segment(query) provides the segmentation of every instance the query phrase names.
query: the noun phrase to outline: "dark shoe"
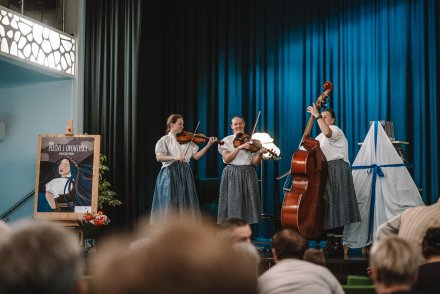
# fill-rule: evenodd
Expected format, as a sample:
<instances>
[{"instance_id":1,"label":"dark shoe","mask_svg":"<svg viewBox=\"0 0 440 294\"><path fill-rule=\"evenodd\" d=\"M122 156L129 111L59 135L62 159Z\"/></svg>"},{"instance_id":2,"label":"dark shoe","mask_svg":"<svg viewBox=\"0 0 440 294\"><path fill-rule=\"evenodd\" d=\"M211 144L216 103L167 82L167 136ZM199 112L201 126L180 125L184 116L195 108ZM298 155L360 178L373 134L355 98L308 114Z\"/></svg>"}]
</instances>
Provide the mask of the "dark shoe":
<instances>
[{"instance_id":1,"label":"dark shoe","mask_svg":"<svg viewBox=\"0 0 440 294\"><path fill-rule=\"evenodd\" d=\"M327 249L327 245L323 250L323 251L326 257L343 257L344 255L344 250L342 242L342 237L335 237L329 242L330 244Z\"/></svg>"},{"instance_id":2,"label":"dark shoe","mask_svg":"<svg viewBox=\"0 0 440 294\"><path fill-rule=\"evenodd\" d=\"M332 235L332 237L328 237L328 239L327 239L325 247L320 250L324 252L324 253L330 250L334 245L335 239Z\"/></svg>"}]
</instances>

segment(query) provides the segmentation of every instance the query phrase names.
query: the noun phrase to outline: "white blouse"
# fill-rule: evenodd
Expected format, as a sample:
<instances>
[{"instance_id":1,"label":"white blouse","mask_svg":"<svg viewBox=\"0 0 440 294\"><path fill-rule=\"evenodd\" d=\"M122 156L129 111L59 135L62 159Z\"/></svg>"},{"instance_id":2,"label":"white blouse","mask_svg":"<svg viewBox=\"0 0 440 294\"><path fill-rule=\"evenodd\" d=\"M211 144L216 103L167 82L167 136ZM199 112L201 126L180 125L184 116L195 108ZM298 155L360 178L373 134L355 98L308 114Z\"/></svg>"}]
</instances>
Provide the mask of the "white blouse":
<instances>
[{"instance_id":1,"label":"white blouse","mask_svg":"<svg viewBox=\"0 0 440 294\"><path fill-rule=\"evenodd\" d=\"M335 160L342 159L349 164L348 151L348 142L342 130L338 127L334 125L329 126L332 131L332 135L329 139L321 132L316 138L320 143L320 147L323 152L325 156L327 161L331 161Z\"/></svg>"},{"instance_id":2,"label":"white blouse","mask_svg":"<svg viewBox=\"0 0 440 294\"><path fill-rule=\"evenodd\" d=\"M253 157L258 155L258 152L252 153L244 149L242 149L237 153L236 157L228 164L235 165L252 165L252 161ZM236 136L235 135L231 135L226 137L222 140L224 143L223 145L219 145L218 148L219 153L223 156L223 152L226 151L231 152L235 150L235 147L233 146L233 142ZM226 163L224 160L222 162Z\"/></svg>"},{"instance_id":3,"label":"white blouse","mask_svg":"<svg viewBox=\"0 0 440 294\"><path fill-rule=\"evenodd\" d=\"M166 135L160 138L155 147L155 155L178 156L185 156L185 162L189 163L190 160L193 156L198 151L199 147L193 142L182 144L179 143L176 138L176 135L170 132ZM171 161L162 162L162 168L169 166L177 160L169 160ZM188 144L191 146L188 148ZM186 151L186 156L185 154Z\"/></svg>"},{"instance_id":4,"label":"white blouse","mask_svg":"<svg viewBox=\"0 0 440 294\"><path fill-rule=\"evenodd\" d=\"M64 191L64 189L68 180L68 177L62 177L58 178L55 178L46 184L46 192L50 192L54 197L54 198L58 198L60 194L65 194L69 191L68 190ZM70 190L72 190L73 186L72 184L70 187Z\"/></svg>"}]
</instances>

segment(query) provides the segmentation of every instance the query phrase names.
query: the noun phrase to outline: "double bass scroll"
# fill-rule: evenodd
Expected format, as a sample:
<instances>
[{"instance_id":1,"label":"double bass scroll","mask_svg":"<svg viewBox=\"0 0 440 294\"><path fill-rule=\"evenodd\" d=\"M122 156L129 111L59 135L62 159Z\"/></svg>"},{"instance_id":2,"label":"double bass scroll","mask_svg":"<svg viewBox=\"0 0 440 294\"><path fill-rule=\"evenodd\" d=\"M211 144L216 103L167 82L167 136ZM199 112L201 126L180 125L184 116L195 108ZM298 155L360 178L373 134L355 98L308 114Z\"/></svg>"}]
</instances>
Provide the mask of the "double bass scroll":
<instances>
[{"instance_id":1,"label":"double bass scroll","mask_svg":"<svg viewBox=\"0 0 440 294\"><path fill-rule=\"evenodd\" d=\"M291 228L296 230L303 236L307 238L315 238L320 235L324 227L325 211L325 203L322 197L327 177L327 162L325 157L320 148L319 141L310 137L310 132L315 118L311 115L301 140L300 147L294 152L291 162L290 173L292 176L292 184L289 190L285 192L281 213L281 223L284 228ZM324 105L333 88L331 81L323 84L324 92L319 95L315 104L319 109Z\"/></svg>"}]
</instances>

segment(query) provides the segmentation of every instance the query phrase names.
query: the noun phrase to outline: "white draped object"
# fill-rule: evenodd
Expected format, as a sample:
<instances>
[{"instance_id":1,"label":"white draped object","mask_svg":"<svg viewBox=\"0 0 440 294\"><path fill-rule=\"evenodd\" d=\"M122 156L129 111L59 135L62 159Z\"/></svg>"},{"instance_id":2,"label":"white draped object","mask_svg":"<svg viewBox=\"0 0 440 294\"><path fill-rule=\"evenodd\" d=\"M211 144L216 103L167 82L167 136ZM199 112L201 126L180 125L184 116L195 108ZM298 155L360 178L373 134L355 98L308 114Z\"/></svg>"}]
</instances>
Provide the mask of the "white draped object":
<instances>
[{"instance_id":1,"label":"white draped object","mask_svg":"<svg viewBox=\"0 0 440 294\"><path fill-rule=\"evenodd\" d=\"M369 131L353 164L353 168L352 172L356 195L361 215L361 222L351 224L344 227L344 242L351 248L360 248L371 244L373 240L373 236L379 226L390 219L402 213L406 208L424 205L418 189L401 158L398 154L384 130L381 124L376 121L371 126Z\"/></svg>"}]
</instances>

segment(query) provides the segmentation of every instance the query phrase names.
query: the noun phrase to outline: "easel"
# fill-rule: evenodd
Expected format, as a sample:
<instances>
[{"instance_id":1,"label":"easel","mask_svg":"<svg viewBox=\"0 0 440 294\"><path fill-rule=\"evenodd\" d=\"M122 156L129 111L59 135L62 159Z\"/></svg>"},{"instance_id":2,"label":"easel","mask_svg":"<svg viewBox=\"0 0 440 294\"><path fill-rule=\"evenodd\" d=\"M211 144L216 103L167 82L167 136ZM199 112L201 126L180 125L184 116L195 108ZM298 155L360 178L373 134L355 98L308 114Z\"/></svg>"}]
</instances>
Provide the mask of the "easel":
<instances>
[{"instance_id":1,"label":"easel","mask_svg":"<svg viewBox=\"0 0 440 294\"><path fill-rule=\"evenodd\" d=\"M35 220L49 220L54 222L67 228L75 230L78 235L80 243L89 252L88 248L93 247L93 243L86 246L82 226L78 223L78 219L87 211L92 213L96 213L98 208L100 149L100 135L92 135L74 134L73 120L68 118L66 129L64 134L39 134L38 139L38 149L36 168L35 192L34 205L34 214L33 216ZM90 201L81 201L80 204L68 205L70 209L64 209L60 206L61 209L56 209L56 205L46 205L46 203L39 203L39 198L44 199L45 193L39 192L46 190L39 185L46 185L48 180L51 181L61 176L55 172L58 167L54 166L64 160L68 158L70 167L75 169L75 173L64 174L69 177L69 189L75 189L75 184L79 185L83 184L88 187L82 194L90 197ZM83 173L87 173L87 177L83 177ZM71 195L73 199L77 195Z\"/></svg>"},{"instance_id":2,"label":"easel","mask_svg":"<svg viewBox=\"0 0 440 294\"><path fill-rule=\"evenodd\" d=\"M73 133L73 121L72 119L68 119L67 124L65 136L71 136L75 135Z\"/></svg>"}]
</instances>

